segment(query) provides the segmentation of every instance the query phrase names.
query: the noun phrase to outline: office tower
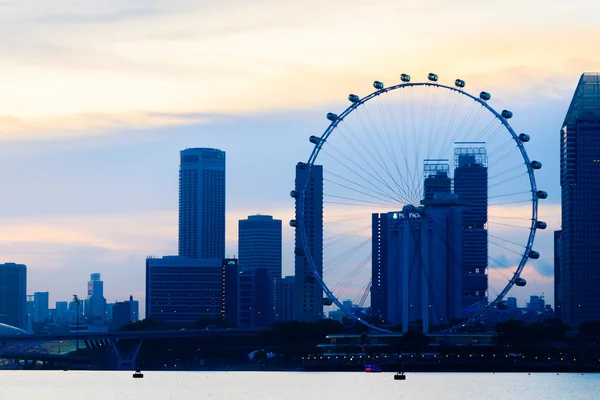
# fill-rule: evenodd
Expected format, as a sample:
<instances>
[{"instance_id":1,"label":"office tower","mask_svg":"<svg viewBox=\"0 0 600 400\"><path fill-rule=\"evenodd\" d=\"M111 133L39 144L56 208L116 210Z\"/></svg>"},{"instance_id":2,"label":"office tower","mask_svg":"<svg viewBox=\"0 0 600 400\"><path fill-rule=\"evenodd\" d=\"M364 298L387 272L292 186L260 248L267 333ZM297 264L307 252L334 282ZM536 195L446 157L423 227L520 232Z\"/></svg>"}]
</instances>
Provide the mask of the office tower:
<instances>
[{"instance_id":1,"label":"office tower","mask_svg":"<svg viewBox=\"0 0 600 400\"><path fill-rule=\"evenodd\" d=\"M560 149L562 225L558 282L558 303L563 321L576 326L583 322L600 320L600 270L599 266L600 254L600 208L596 202L600 191L600 73L584 73L580 79L565 118L561 131Z\"/></svg>"},{"instance_id":2,"label":"office tower","mask_svg":"<svg viewBox=\"0 0 600 400\"><path fill-rule=\"evenodd\" d=\"M195 259L176 256L167 256L160 258L146 258L146 317L155 318L175 326L194 326L200 319L221 320L221 314L223 289L222 274L222 261Z\"/></svg>"},{"instance_id":3,"label":"office tower","mask_svg":"<svg viewBox=\"0 0 600 400\"><path fill-rule=\"evenodd\" d=\"M488 284L486 270L488 263L488 239L486 226L487 220L488 194L488 181L487 158L484 143L476 142L458 142L455 149L454 192L465 205L462 222L463 276L462 287L463 293L462 306L466 308L485 301Z\"/></svg>"},{"instance_id":4,"label":"office tower","mask_svg":"<svg viewBox=\"0 0 600 400\"><path fill-rule=\"evenodd\" d=\"M225 152L216 149L204 148L194 148L181 151L179 186L179 256L195 259L207 259L220 260L215 266L219 266L225 255Z\"/></svg>"},{"instance_id":5,"label":"office tower","mask_svg":"<svg viewBox=\"0 0 600 400\"><path fill-rule=\"evenodd\" d=\"M88 282L87 292L88 296L84 303L85 316L88 324L100 325L104 324L106 316L106 300L103 295L103 282L101 279L101 274L97 273L92 273Z\"/></svg>"},{"instance_id":6,"label":"office tower","mask_svg":"<svg viewBox=\"0 0 600 400\"><path fill-rule=\"evenodd\" d=\"M240 220L238 225L239 229L238 253L239 265L241 271L246 272L261 268L267 269L271 278L281 278L282 268L282 225L281 220L273 219L273 217L268 215L253 215L244 220Z\"/></svg>"},{"instance_id":7,"label":"office tower","mask_svg":"<svg viewBox=\"0 0 600 400\"><path fill-rule=\"evenodd\" d=\"M463 208L457 196L447 194L440 199L423 200L424 207L404 206L402 211L379 214L373 214L372 221L373 252L372 261L372 314L379 322L402 326L403 332L407 332L411 323L421 319L423 332L428 332L429 325L445 324L461 316L461 276L462 254L460 250L462 238L462 216Z\"/></svg>"},{"instance_id":8,"label":"office tower","mask_svg":"<svg viewBox=\"0 0 600 400\"><path fill-rule=\"evenodd\" d=\"M434 198L436 194L446 194L451 193L451 179L449 176L449 164L447 159L426 159L424 162L424 199L429 200Z\"/></svg>"},{"instance_id":9,"label":"office tower","mask_svg":"<svg viewBox=\"0 0 600 400\"><path fill-rule=\"evenodd\" d=\"M49 301L49 292L34 292L34 305L33 322L40 323L44 322L48 319Z\"/></svg>"},{"instance_id":10,"label":"office tower","mask_svg":"<svg viewBox=\"0 0 600 400\"><path fill-rule=\"evenodd\" d=\"M287 322L295 320L294 311L294 304L295 276L287 276L276 280L276 287L275 294L276 298L275 303L276 303L275 322Z\"/></svg>"},{"instance_id":11,"label":"office tower","mask_svg":"<svg viewBox=\"0 0 600 400\"><path fill-rule=\"evenodd\" d=\"M239 273L239 311L238 315L239 327L253 328L260 327L266 327L272 325L272 308L273 300L271 295L272 291L271 279L267 269L260 268L255 270Z\"/></svg>"},{"instance_id":12,"label":"office tower","mask_svg":"<svg viewBox=\"0 0 600 400\"><path fill-rule=\"evenodd\" d=\"M64 301L58 301L55 303L56 311L56 317L59 319L66 319L68 315L68 302Z\"/></svg>"},{"instance_id":13,"label":"office tower","mask_svg":"<svg viewBox=\"0 0 600 400\"><path fill-rule=\"evenodd\" d=\"M310 166L300 162L296 167L295 191L299 193L306 187L304 199L296 198L296 220L299 224L302 217L307 238L306 246L302 239L300 228L295 229L295 320L303 322L319 322L323 317L323 289L314 277L314 273L306 258L304 251L307 247L316 266L316 271L321 277L323 272L323 166L314 165ZM300 206L303 202L303 215L300 214Z\"/></svg>"},{"instance_id":14,"label":"office tower","mask_svg":"<svg viewBox=\"0 0 600 400\"><path fill-rule=\"evenodd\" d=\"M239 271L238 260L234 258L227 258L223 260L222 271L222 285L223 289L222 294L222 298L221 319L234 328L238 326L239 300Z\"/></svg>"},{"instance_id":15,"label":"office tower","mask_svg":"<svg viewBox=\"0 0 600 400\"><path fill-rule=\"evenodd\" d=\"M25 265L12 263L0 264L0 323L9 325L26 330L27 329L26 306L26 291L27 269Z\"/></svg>"}]
</instances>

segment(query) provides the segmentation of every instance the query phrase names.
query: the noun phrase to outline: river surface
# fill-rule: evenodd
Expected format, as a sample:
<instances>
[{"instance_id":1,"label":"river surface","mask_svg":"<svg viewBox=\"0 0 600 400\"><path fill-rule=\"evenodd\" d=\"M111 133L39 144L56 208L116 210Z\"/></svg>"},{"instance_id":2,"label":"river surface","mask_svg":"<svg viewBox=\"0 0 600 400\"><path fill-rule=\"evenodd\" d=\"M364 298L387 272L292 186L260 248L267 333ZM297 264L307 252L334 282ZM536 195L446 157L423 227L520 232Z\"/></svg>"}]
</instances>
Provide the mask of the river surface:
<instances>
[{"instance_id":1,"label":"river surface","mask_svg":"<svg viewBox=\"0 0 600 400\"><path fill-rule=\"evenodd\" d=\"M501 373L408 373L406 381L394 381L392 373L280 372L144 372L144 379L133 379L130 372L32 371L0 371L0 400L94 400L197 399L225 400L229 399L294 400L298 399L353 400L373 399L380 400L400 399L405 400L575 400L600 399L600 374L587 374Z\"/></svg>"}]
</instances>

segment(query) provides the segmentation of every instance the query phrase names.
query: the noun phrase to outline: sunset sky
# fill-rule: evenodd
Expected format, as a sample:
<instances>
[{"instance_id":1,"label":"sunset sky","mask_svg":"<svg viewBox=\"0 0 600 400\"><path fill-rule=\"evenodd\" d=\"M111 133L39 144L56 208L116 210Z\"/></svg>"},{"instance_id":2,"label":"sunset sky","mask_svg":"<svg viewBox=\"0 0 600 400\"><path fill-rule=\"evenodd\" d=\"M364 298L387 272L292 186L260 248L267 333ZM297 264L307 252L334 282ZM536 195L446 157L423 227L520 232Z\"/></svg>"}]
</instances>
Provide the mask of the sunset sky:
<instances>
[{"instance_id":1,"label":"sunset sky","mask_svg":"<svg viewBox=\"0 0 600 400\"><path fill-rule=\"evenodd\" d=\"M237 254L237 220L256 213L270 214L285 221L293 217L293 203L287 194L293 186L295 162L306 160L311 149L307 136L320 133L327 127L326 112L344 110L348 93L368 94L375 78L391 85L403 71L422 81L430 71L438 73L441 82L467 81L467 91L487 90L493 94L492 106L514 111L513 128L533 136L527 151L545 164L538 175L540 188L549 192L549 199L540 205L540 214L550 227L539 235L537 247L543 257L526 268L552 304L552 231L560 228L558 161L559 130L581 72L600 70L600 3L596 1L507 1L496 3L470 0L444 1L338 0L301 2L221 0L119 0L92 1L84 0L0 0L0 162L2 194L0 201L0 246L2 262L26 263L28 267L28 292L49 291L51 302L70 299L73 294L83 295L90 272L102 273L107 301L124 300L131 294L144 303L144 258L177 253L178 150L188 147L217 147L227 152L227 254ZM284 275L293 273L293 231L284 223ZM519 301L534 293L536 288L528 286Z\"/></svg>"}]
</instances>

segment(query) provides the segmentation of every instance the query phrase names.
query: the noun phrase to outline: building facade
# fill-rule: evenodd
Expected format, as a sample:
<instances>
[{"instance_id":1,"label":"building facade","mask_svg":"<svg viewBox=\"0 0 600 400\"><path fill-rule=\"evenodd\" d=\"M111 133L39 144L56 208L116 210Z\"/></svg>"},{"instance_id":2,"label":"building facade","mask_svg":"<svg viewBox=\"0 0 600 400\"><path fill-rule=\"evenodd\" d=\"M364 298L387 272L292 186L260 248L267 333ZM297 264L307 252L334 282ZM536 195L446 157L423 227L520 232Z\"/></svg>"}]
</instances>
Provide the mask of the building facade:
<instances>
[{"instance_id":1,"label":"building facade","mask_svg":"<svg viewBox=\"0 0 600 400\"><path fill-rule=\"evenodd\" d=\"M295 320L294 294L295 286L295 276L288 276L276 280L276 286L275 295L276 297L275 322L287 322Z\"/></svg>"},{"instance_id":2,"label":"building facade","mask_svg":"<svg viewBox=\"0 0 600 400\"><path fill-rule=\"evenodd\" d=\"M225 255L225 159L225 152L216 149L204 148L192 148L181 151L179 179L179 256L195 259L223 259Z\"/></svg>"},{"instance_id":3,"label":"building facade","mask_svg":"<svg viewBox=\"0 0 600 400\"><path fill-rule=\"evenodd\" d=\"M139 317L139 302L133 299L133 296L130 296L129 301L115 302L112 308L111 325L113 329L118 329L123 326L130 323L138 321Z\"/></svg>"},{"instance_id":4,"label":"building facade","mask_svg":"<svg viewBox=\"0 0 600 400\"><path fill-rule=\"evenodd\" d=\"M238 256L240 271L247 272L262 268L267 269L270 277L274 279L281 278L282 270L282 222L268 215L253 215L244 220L240 220L238 224Z\"/></svg>"},{"instance_id":5,"label":"building facade","mask_svg":"<svg viewBox=\"0 0 600 400\"><path fill-rule=\"evenodd\" d=\"M238 260L234 258L228 258L223 260L222 271L222 281L223 287L221 315L222 320L232 327L237 327L239 324L238 318L239 310L239 269Z\"/></svg>"},{"instance_id":6,"label":"building facade","mask_svg":"<svg viewBox=\"0 0 600 400\"><path fill-rule=\"evenodd\" d=\"M0 264L0 323L26 330L27 328L26 290L27 274L27 270L26 265L11 263Z\"/></svg>"},{"instance_id":7,"label":"building facade","mask_svg":"<svg viewBox=\"0 0 600 400\"><path fill-rule=\"evenodd\" d=\"M272 285L268 270L259 268L252 271L242 272L239 273L239 301L238 326L246 328L268 327L273 323L272 316L273 315L272 308L273 301L272 296Z\"/></svg>"},{"instance_id":8,"label":"building facade","mask_svg":"<svg viewBox=\"0 0 600 400\"><path fill-rule=\"evenodd\" d=\"M486 271L488 263L488 233L486 228L488 212L488 179L487 156L484 144L478 142L472 143L456 143L455 152L454 193L464 202L465 208L463 213L462 230L463 267L462 294L462 307L467 308L479 303L485 302L488 283Z\"/></svg>"},{"instance_id":9,"label":"building facade","mask_svg":"<svg viewBox=\"0 0 600 400\"><path fill-rule=\"evenodd\" d=\"M600 242L600 208L597 204L597 197L600 193L600 73L584 73L579 81L561 129L560 142L560 168L562 217L562 230L560 235L559 260L556 309L564 322L576 326L584 322L600 320Z\"/></svg>"},{"instance_id":10,"label":"building facade","mask_svg":"<svg viewBox=\"0 0 600 400\"><path fill-rule=\"evenodd\" d=\"M84 302L84 307L85 317L88 324L99 325L103 325L106 321L106 300L103 294L103 283L100 273L92 273L90 276L90 281L88 281L87 292L88 297Z\"/></svg>"},{"instance_id":11,"label":"building facade","mask_svg":"<svg viewBox=\"0 0 600 400\"><path fill-rule=\"evenodd\" d=\"M222 259L203 260L176 256L167 256L160 258L146 258L146 317L155 318L175 326L192 326L202 319L216 320L221 318L223 285L222 278Z\"/></svg>"},{"instance_id":12,"label":"building facade","mask_svg":"<svg viewBox=\"0 0 600 400\"><path fill-rule=\"evenodd\" d=\"M49 313L49 292L35 292L33 296L34 303L32 319L33 319L33 322L40 323L46 321L49 317L48 313Z\"/></svg>"}]
</instances>

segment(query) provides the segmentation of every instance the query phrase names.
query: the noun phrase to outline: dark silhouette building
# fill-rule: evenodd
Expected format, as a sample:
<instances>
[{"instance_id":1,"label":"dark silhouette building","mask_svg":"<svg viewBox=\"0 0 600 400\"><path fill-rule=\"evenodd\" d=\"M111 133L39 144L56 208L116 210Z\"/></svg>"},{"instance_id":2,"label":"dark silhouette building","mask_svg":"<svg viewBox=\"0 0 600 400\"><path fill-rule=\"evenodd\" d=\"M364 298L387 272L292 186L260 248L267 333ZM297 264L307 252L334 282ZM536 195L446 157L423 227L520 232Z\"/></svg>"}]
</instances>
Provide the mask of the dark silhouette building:
<instances>
[{"instance_id":1,"label":"dark silhouette building","mask_svg":"<svg viewBox=\"0 0 600 400\"><path fill-rule=\"evenodd\" d=\"M27 330L26 307L26 300L27 296L26 292L27 270L26 266L22 264L8 263L0 264L0 323Z\"/></svg>"},{"instance_id":2,"label":"dark silhouette building","mask_svg":"<svg viewBox=\"0 0 600 400\"><path fill-rule=\"evenodd\" d=\"M556 309L565 323L576 326L583 322L600 320L600 210L597 199L600 194L600 73L584 73L580 78L562 126L560 138L560 150L562 221L562 230L560 235L559 260Z\"/></svg>"},{"instance_id":3,"label":"dark silhouette building","mask_svg":"<svg viewBox=\"0 0 600 400\"><path fill-rule=\"evenodd\" d=\"M272 285L268 269L260 268L252 271L239 273L239 311L238 316L239 326L250 328L270 326L273 322L273 310Z\"/></svg>"},{"instance_id":4,"label":"dark silhouette building","mask_svg":"<svg viewBox=\"0 0 600 400\"><path fill-rule=\"evenodd\" d=\"M488 195L488 175L486 150L483 143L456 142L455 152L454 193L458 195L465 207L462 218L462 243L463 255L462 306L466 308L485 300L488 284L486 271L488 263L488 238L486 226L487 221Z\"/></svg>"},{"instance_id":5,"label":"dark silhouette building","mask_svg":"<svg viewBox=\"0 0 600 400\"><path fill-rule=\"evenodd\" d=\"M319 283L314 277L314 273L306 257L305 248L309 251L316 266L316 271L321 277L323 272L323 166L315 165L310 166L300 162L296 167L295 191L301 193L306 185L305 198L296 200L296 222L303 218L305 231L307 235L306 247L301 235L301 229L295 229L295 320L303 322L319 322L323 317L323 290ZM299 205L302 200L304 205L304 216L300 215Z\"/></svg>"}]
</instances>

